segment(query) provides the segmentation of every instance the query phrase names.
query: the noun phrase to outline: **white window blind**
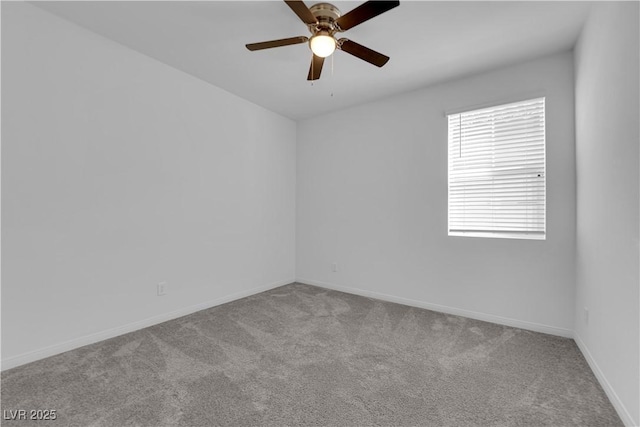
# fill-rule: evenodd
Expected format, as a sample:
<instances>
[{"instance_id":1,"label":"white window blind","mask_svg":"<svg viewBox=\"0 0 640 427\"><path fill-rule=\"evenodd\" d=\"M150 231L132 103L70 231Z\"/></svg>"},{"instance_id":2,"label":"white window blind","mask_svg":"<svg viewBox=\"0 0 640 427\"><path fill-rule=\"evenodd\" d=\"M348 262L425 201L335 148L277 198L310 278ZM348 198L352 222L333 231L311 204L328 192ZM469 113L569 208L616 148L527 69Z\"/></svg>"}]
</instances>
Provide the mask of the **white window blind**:
<instances>
[{"instance_id":1,"label":"white window blind","mask_svg":"<svg viewBox=\"0 0 640 427\"><path fill-rule=\"evenodd\" d=\"M546 224L545 129L545 98L540 98L460 113L448 115L449 175L448 186L449 220L449 235L537 239L545 239Z\"/></svg>"}]
</instances>

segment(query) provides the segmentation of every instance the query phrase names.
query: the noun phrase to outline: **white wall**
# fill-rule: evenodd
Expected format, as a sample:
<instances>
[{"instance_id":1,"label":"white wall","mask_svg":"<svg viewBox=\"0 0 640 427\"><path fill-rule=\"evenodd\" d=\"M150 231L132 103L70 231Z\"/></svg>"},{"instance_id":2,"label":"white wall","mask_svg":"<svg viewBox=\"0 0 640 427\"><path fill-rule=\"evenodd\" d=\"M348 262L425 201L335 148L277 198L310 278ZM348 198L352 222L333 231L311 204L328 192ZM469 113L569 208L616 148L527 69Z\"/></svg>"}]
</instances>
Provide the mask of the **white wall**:
<instances>
[{"instance_id":1,"label":"white wall","mask_svg":"<svg viewBox=\"0 0 640 427\"><path fill-rule=\"evenodd\" d=\"M376 296L465 315L563 335L570 335L573 324L575 273L575 183L573 62L572 53L563 53L469 78L440 85L301 122L298 127L297 198L297 276L300 281ZM507 102L542 95L547 97L547 241L447 237L447 120L444 112L489 103ZM331 272L332 262L338 262L338 272Z\"/></svg>"},{"instance_id":2,"label":"white wall","mask_svg":"<svg viewBox=\"0 0 640 427\"><path fill-rule=\"evenodd\" d=\"M2 2L2 357L5 369L15 365L264 288L290 282L295 278L295 154L296 123L58 18L26 3ZM156 284L166 280L169 291L166 296L156 297Z\"/></svg>"},{"instance_id":3,"label":"white wall","mask_svg":"<svg viewBox=\"0 0 640 427\"><path fill-rule=\"evenodd\" d=\"M639 8L637 2L611 3L604 2L595 5L576 48L576 140L577 164L577 273L575 329L576 339L617 409L628 425L640 425L640 363L639 248L639 119L640 115L639 100ZM589 309L588 323L583 315L585 306Z\"/></svg>"}]
</instances>

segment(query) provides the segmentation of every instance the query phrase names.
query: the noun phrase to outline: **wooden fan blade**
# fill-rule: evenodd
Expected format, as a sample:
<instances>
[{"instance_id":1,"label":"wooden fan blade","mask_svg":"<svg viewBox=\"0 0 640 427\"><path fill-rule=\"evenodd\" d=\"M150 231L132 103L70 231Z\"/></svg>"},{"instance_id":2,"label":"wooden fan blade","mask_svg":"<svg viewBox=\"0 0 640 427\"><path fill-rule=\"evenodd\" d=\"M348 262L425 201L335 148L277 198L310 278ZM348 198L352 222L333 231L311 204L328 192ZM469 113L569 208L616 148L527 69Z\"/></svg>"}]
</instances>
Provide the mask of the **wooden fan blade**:
<instances>
[{"instance_id":1,"label":"wooden fan blade","mask_svg":"<svg viewBox=\"0 0 640 427\"><path fill-rule=\"evenodd\" d=\"M345 38L343 38L338 41L338 46L341 50L379 67L383 66L389 61L389 57L352 41Z\"/></svg>"},{"instance_id":2,"label":"wooden fan blade","mask_svg":"<svg viewBox=\"0 0 640 427\"><path fill-rule=\"evenodd\" d=\"M246 44L247 49L251 51L259 50L278 47L296 44L304 43L308 41L308 38L304 36L299 36L297 37L288 38L249 44Z\"/></svg>"},{"instance_id":3,"label":"wooden fan blade","mask_svg":"<svg viewBox=\"0 0 640 427\"><path fill-rule=\"evenodd\" d=\"M316 80L320 78L321 73L324 61L325 58L313 55L308 75L307 80Z\"/></svg>"},{"instance_id":4,"label":"wooden fan blade","mask_svg":"<svg viewBox=\"0 0 640 427\"><path fill-rule=\"evenodd\" d=\"M312 14L308 7L306 6L302 0L285 0L285 2L301 20L307 24L315 24L317 21L316 17Z\"/></svg>"},{"instance_id":5,"label":"wooden fan blade","mask_svg":"<svg viewBox=\"0 0 640 427\"><path fill-rule=\"evenodd\" d=\"M358 25L393 8L399 6L400 2L398 1L384 1L370 0L357 7L339 18L335 21L341 31L345 31Z\"/></svg>"}]
</instances>

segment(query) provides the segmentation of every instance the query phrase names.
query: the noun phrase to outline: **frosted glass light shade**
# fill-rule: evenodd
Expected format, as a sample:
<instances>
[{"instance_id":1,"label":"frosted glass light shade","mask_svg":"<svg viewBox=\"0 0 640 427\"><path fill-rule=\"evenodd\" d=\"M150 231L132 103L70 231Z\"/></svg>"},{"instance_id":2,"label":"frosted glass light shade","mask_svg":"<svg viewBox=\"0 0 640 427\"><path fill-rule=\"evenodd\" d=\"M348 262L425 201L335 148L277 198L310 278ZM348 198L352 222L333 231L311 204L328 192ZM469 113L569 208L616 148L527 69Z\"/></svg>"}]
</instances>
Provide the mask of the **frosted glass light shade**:
<instances>
[{"instance_id":1,"label":"frosted glass light shade","mask_svg":"<svg viewBox=\"0 0 640 427\"><path fill-rule=\"evenodd\" d=\"M331 36L327 35L316 35L311 38L309 42L311 50L316 56L324 58L329 56L335 51L336 47L336 43L335 39Z\"/></svg>"}]
</instances>

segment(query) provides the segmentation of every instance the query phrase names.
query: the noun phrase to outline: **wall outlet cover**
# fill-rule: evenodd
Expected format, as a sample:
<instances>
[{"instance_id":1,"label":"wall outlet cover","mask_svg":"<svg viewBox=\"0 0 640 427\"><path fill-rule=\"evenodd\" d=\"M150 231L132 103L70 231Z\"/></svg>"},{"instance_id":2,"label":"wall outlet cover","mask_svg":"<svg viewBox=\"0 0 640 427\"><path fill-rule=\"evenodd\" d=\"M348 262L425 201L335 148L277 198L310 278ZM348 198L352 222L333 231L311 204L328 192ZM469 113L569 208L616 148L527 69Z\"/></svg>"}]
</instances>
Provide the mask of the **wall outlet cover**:
<instances>
[{"instance_id":1,"label":"wall outlet cover","mask_svg":"<svg viewBox=\"0 0 640 427\"><path fill-rule=\"evenodd\" d=\"M157 286L157 295L160 296L166 295L167 291L167 283L165 282L159 282Z\"/></svg>"}]
</instances>

